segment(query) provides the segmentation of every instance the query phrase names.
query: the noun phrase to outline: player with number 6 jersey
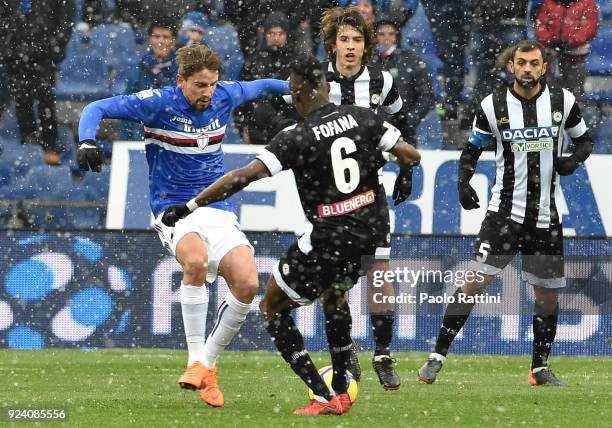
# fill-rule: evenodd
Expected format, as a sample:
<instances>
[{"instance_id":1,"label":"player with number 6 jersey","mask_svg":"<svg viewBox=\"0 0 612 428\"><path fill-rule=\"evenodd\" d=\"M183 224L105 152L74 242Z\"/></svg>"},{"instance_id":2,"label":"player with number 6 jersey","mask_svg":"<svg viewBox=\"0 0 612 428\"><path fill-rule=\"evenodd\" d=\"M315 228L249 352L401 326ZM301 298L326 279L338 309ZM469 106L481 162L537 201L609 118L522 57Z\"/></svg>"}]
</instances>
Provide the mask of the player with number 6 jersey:
<instances>
[{"instance_id":1,"label":"player with number 6 jersey","mask_svg":"<svg viewBox=\"0 0 612 428\"><path fill-rule=\"evenodd\" d=\"M354 106L336 106L328 104L311 114L303 123L291 127L278 134L259 156L273 174L289 168L293 169L302 205L307 221L304 234L299 241L299 246L305 253L322 248L331 248L335 254L347 256L354 252L360 253L355 244L368 241L373 245L387 233L388 208L385 195L380 193L377 170L385 163L380 149L389 150L397 141L400 136L399 130L385 122L369 110ZM379 147L371 142L380 142ZM337 233L340 228L344 233Z\"/></svg>"},{"instance_id":2,"label":"player with number 6 jersey","mask_svg":"<svg viewBox=\"0 0 612 428\"><path fill-rule=\"evenodd\" d=\"M336 106L329 101L329 88L319 62L313 57L293 64L290 82L291 92L297 109L305 120L280 132L252 162L243 168L228 173L187 204L169 208L161 221L173 225L193 205L197 207L214 203L228 197L254 181L289 169L293 171L307 222L306 232L288 249L274 268L260 306L266 320L266 327L283 358L315 394L309 406L293 412L300 415L341 414L349 410L352 404L347 393L346 371L349 367L352 346L350 310L345 310L345 294L365 272L369 261L374 255L382 234L387 234L388 209L385 194L379 190L378 170L384 162L381 152L386 151L396 156L400 165L409 166L417 164L421 157L414 148L403 141L398 130L367 109L354 106ZM326 332L334 371L331 392L322 379L304 346L304 341L291 315L292 308L310 304L321 296L325 312L334 316L335 323L326 323Z\"/></svg>"}]
</instances>

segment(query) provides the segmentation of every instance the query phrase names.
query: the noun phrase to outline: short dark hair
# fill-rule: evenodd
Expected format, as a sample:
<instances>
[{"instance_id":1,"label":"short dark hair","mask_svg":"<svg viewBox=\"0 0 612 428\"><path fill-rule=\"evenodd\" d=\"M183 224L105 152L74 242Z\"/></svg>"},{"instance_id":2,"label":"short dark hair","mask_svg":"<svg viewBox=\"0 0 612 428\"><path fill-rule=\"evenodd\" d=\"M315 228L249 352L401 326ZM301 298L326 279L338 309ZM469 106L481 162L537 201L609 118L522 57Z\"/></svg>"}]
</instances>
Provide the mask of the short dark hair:
<instances>
[{"instance_id":1,"label":"short dark hair","mask_svg":"<svg viewBox=\"0 0 612 428\"><path fill-rule=\"evenodd\" d=\"M387 15L381 15L375 22L373 28L374 31L377 32L380 26L392 26L398 34L400 32L401 28L401 26L395 18L391 16Z\"/></svg>"},{"instance_id":2,"label":"short dark hair","mask_svg":"<svg viewBox=\"0 0 612 428\"><path fill-rule=\"evenodd\" d=\"M346 8L338 7L334 7L323 12L321 19L321 27L320 34L323 41L324 47L330 59L333 53L333 47L336 41L338 30L342 25L349 25L353 27L364 36L364 50L363 63L365 64L371 59L376 42L376 38L372 26L368 24L360 13L353 7Z\"/></svg>"},{"instance_id":3,"label":"short dark hair","mask_svg":"<svg viewBox=\"0 0 612 428\"><path fill-rule=\"evenodd\" d=\"M207 46L201 44L178 49L176 58L178 65L178 73L186 80L192 75L204 69L207 69L213 71L221 71L222 64L218 55Z\"/></svg>"},{"instance_id":4,"label":"short dark hair","mask_svg":"<svg viewBox=\"0 0 612 428\"><path fill-rule=\"evenodd\" d=\"M152 36L154 28L162 28L170 30L173 36L177 36L177 26L175 20L169 17L162 16L156 17L151 20L148 27L148 36Z\"/></svg>"},{"instance_id":5,"label":"short dark hair","mask_svg":"<svg viewBox=\"0 0 612 428\"><path fill-rule=\"evenodd\" d=\"M534 40L526 39L521 41L514 45L510 59L510 60L514 61L515 56L516 52L529 52L535 50L539 50L543 58L543 62L547 62L547 60L544 46L540 43Z\"/></svg>"},{"instance_id":6,"label":"short dark hair","mask_svg":"<svg viewBox=\"0 0 612 428\"><path fill-rule=\"evenodd\" d=\"M323 72L321 64L314 56L307 56L305 57L299 58L292 62L291 67L291 74L296 76L305 83L313 88L317 87L324 82L325 73Z\"/></svg>"}]
</instances>

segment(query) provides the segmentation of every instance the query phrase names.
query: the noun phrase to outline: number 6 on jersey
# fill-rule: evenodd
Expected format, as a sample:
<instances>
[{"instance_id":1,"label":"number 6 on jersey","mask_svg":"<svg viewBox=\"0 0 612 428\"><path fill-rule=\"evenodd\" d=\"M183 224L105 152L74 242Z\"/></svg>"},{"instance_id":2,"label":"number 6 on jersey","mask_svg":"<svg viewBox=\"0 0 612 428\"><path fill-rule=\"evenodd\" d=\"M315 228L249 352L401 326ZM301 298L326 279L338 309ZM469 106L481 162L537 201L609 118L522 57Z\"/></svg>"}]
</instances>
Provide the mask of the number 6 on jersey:
<instances>
[{"instance_id":1,"label":"number 6 on jersey","mask_svg":"<svg viewBox=\"0 0 612 428\"><path fill-rule=\"evenodd\" d=\"M330 148L334 178L336 186L340 192L347 194L355 190L359 183L360 179L359 164L355 159L349 157L343 158L342 149L346 155L353 153L357 150L355 142L351 139L346 137L340 137L333 142Z\"/></svg>"}]
</instances>

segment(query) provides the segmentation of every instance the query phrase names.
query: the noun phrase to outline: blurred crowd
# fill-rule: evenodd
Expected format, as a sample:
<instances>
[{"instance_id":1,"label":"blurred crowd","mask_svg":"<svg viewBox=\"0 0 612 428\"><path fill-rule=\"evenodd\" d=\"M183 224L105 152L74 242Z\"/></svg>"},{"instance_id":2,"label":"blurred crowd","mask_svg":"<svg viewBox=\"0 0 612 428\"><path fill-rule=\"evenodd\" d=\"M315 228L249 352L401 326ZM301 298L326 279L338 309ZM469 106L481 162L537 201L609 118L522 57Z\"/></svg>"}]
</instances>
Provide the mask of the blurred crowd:
<instances>
[{"instance_id":1,"label":"blurred crowd","mask_svg":"<svg viewBox=\"0 0 612 428\"><path fill-rule=\"evenodd\" d=\"M523 39L533 36L546 47L550 66L547 78L567 87L580 99L598 93L597 105L611 105L610 90L585 92L585 82L589 76L609 76L611 63L609 51L597 52L598 61L586 66L601 26L610 34L610 2L591 0L337 0L286 0L282 2L267 0L100 0L0 0L0 114L12 111L19 131L17 140L26 145L36 144L42 147L43 161L50 166L70 163L74 148L62 143L58 125L65 126L76 143L79 112L85 104L99 98L175 84L176 71L175 52L181 46L204 43L217 52L223 60L223 78L246 80L268 77L286 79L289 73L288 64L296 55L315 54L321 58L325 56L319 37L319 17L325 9L335 6L354 6L373 25L378 43L375 55L371 62L390 71L411 111L409 127L415 131L408 139L426 149L433 122L439 124L441 144L429 148L455 148L463 143L477 103L497 85L506 82L507 47ZM289 120L295 120L295 112L281 100L265 99L243 106L235 112L233 124L234 134L226 137L229 142L264 144ZM143 138L142 126L130 123L116 123L99 130L100 140L139 140ZM424 132L422 121L429 121ZM8 144L0 138L0 147Z\"/></svg>"}]
</instances>

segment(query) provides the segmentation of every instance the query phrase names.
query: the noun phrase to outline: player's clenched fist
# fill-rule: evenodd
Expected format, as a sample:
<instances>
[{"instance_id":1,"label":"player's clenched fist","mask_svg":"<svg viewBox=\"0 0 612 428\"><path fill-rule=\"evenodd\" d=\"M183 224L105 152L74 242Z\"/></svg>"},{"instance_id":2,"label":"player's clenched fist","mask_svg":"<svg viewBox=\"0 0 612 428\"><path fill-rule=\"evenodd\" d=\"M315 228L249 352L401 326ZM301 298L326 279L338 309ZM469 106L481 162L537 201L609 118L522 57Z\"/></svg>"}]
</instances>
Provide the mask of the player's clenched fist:
<instances>
[{"instance_id":1,"label":"player's clenched fist","mask_svg":"<svg viewBox=\"0 0 612 428\"><path fill-rule=\"evenodd\" d=\"M169 207L164 213L162 219L162 223L169 227L173 227L177 221L185 217L192 212L186 204L179 205L174 205Z\"/></svg>"},{"instance_id":2,"label":"player's clenched fist","mask_svg":"<svg viewBox=\"0 0 612 428\"><path fill-rule=\"evenodd\" d=\"M408 198L412 192L412 177L413 167L404 167L400 168L400 172L396 179L393 192L392 197L394 201L394 206L397 206Z\"/></svg>"},{"instance_id":3,"label":"player's clenched fist","mask_svg":"<svg viewBox=\"0 0 612 428\"><path fill-rule=\"evenodd\" d=\"M476 192L473 188L469 183L460 183L458 189L459 193L459 197L460 203L464 209L468 210L475 209L480 207L479 203L479 199Z\"/></svg>"},{"instance_id":4,"label":"player's clenched fist","mask_svg":"<svg viewBox=\"0 0 612 428\"><path fill-rule=\"evenodd\" d=\"M580 164L573 155L566 157L557 157L554 162L554 166L555 170L559 175L564 176L570 175L577 169Z\"/></svg>"},{"instance_id":5,"label":"player's clenched fist","mask_svg":"<svg viewBox=\"0 0 612 428\"><path fill-rule=\"evenodd\" d=\"M96 145L95 141L91 140L83 140L81 143L77 151L76 156L77 163L80 169L84 171L100 172L104 161L104 157L102 152Z\"/></svg>"}]
</instances>

